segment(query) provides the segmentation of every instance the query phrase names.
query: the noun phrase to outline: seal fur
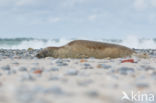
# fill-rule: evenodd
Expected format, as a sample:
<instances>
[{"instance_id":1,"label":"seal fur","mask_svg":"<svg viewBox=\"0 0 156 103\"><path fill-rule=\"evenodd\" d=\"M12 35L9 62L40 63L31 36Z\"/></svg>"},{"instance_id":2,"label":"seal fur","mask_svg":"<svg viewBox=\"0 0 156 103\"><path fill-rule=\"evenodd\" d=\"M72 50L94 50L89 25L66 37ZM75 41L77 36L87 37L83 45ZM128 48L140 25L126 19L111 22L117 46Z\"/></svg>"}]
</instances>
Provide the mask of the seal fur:
<instances>
[{"instance_id":1,"label":"seal fur","mask_svg":"<svg viewBox=\"0 0 156 103\"><path fill-rule=\"evenodd\" d=\"M113 44L100 42L84 40L74 40L66 45L59 47L49 47L42 50L36 55L39 58L51 57L58 58L87 58L92 57L100 59L105 58L117 58L131 56L134 52L133 50L124 46Z\"/></svg>"}]
</instances>

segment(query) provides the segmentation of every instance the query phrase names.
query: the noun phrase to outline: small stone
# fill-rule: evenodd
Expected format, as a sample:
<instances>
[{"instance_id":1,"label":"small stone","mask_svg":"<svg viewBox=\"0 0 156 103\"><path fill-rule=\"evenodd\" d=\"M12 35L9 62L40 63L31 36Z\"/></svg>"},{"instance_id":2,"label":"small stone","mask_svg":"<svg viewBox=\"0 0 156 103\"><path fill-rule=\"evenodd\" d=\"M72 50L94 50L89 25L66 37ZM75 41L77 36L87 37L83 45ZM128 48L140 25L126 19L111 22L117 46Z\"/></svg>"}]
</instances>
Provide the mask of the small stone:
<instances>
[{"instance_id":1,"label":"small stone","mask_svg":"<svg viewBox=\"0 0 156 103\"><path fill-rule=\"evenodd\" d=\"M57 76L52 76L48 78L50 79L48 80L59 80L61 78Z\"/></svg>"},{"instance_id":2,"label":"small stone","mask_svg":"<svg viewBox=\"0 0 156 103\"><path fill-rule=\"evenodd\" d=\"M37 74L41 74L42 72L42 70L36 70L32 73Z\"/></svg>"},{"instance_id":3,"label":"small stone","mask_svg":"<svg viewBox=\"0 0 156 103\"><path fill-rule=\"evenodd\" d=\"M82 81L77 81L77 84L81 86L87 86L93 82L93 80L80 80Z\"/></svg>"},{"instance_id":4,"label":"small stone","mask_svg":"<svg viewBox=\"0 0 156 103\"><path fill-rule=\"evenodd\" d=\"M25 67L21 67L17 70L22 71L27 71L27 68Z\"/></svg>"},{"instance_id":5,"label":"small stone","mask_svg":"<svg viewBox=\"0 0 156 103\"><path fill-rule=\"evenodd\" d=\"M81 63L88 62L87 60L83 59L80 60Z\"/></svg>"},{"instance_id":6,"label":"small stone","mask_svg":"<svg viewBox=\"0 0 156 103\"><path fill-rule=\"evenodd\" d=\"M134 59L125 59L127 60L122 60L121 63L134 63Z\"/></svg>"},{"instance_id":7,"label":"small stone","mask_svg":"<svg viewBox=\"0 0 156 103\"><path fill-rule=\"evenodd\" d=\"M32 63L32 64L37 66L38 65L40 64L38 63Z\"/></svg>"},{"instance_id":8,"label":"small stone","mask_svg":"<svg viewBox=\"0 0 156 103\"><path fill-rule=\"evenodd\" d=\"M141 66L140 70L144 70L147 71L152 70L156 70L156 68L152 67L148 65L141 65L140 68Z\"/></svg>"},{"instance_id":9,"label":"small stone","mask_svg":"<svg viewBox=\"0 0 156 103\"><path fill-rule=\"evenodd\" d=\"M63 95L64 93L64 91L58 86L53 86L53 87L45 89L44 93L51 93L55 95Z\"/></svg>"},{"instance_id":10,"label":"small stone","mask_svg":"<svg viewBox=\"0 0 156 103\"><path fill-rule=\"evenodd\" d=\"M93 68L90 64L86 63L84 64L82 65L84 65L84 69L93 69Z\"/></svg>"},{"instance_id":11,"label":"small stone","mask_svg":"<svg viewBox=\"0 0 156 103\"><path fill-rule=\"evenodd\" d=\"M92 98L93 97L94 98L99 96L98 92L94 90L90 90L92 91L88 91L87 90L86 95Z\"/></svg>"},{"instance_id":12,"label":"small stone","mask_svg":"<svg viewBox=\"0 0 156 103\"><path fill-rule=\"evenodd\" d=\"M85 62L84 66L92 66L90 64L86 63Z\"/></svg>"},{"instance_id":13,"label":"small stone","mask_svg":"<svg viewBox=\"0 0 156 103\"><path fill-rule=\"evenodd\" d=\"M18 102L21 103L32 103L33 100L36 93L35 93L30 89L24 86L19 86L21 87L17 87L15 93L16 100L20 101Z\"/></svg>"},{"instance_id":14,"label":"small stone","mask_svg":"<svg viewBox=\"0 0 156 103\"><path fill-rule=\"evenodd\" d=\"M11 64L19 65L19 63L18 62L14 62Z\"/></svg>"},{"instance_id":15,"label":"small stone","mask_svg":"<svg viewBox=\"0 0 156 103\"><path fill-rule=\"evenodd\" d=\"M19 79L20 81L27 80L32 80L30 81L35 80L30 74L26 73L27 74L23 74Z\"/></svg>"},{"instance_id":16,"label":"small stone","mask_svg":"<svg viewBox=\"0 0 156 103\"><path fill-rule=\"evenodd\" d=\"M33 72L38 70L42 70L43 72L43 68L37 67L32 67L30 70L30 72Z\"/></svg>"},{"instance_id":17,"label":"small stone","mask_svg":"<svg viewBox=\"0 0 156 103\"><path fill-rule=\"evenodd\" d=\"M109 65L104 64L100 64L96 67L98 68L109 69L112 67Z\"/></svg>"},{"instance_id":18,"label":"small stone","mask_svg":"<svg viewBox=\"0 0 156 103\"><path fill-rule=\"evenodd\" d=\"M9 75L13 74L16 74L16 70L10 70L5 72Z\"/></svg>"},{"instance_id":19,"label":"small stone","mask_svg":"<svg viewBox=\"0 0 156 103\"><path fill-rule=\"evenodd\" d=\"M67 66L68 64L64 62L62 61L64 60L57 60L56 62L57 66Z\"/></svg>"},{"instance_id":20,"label":"small stone","mask_svg":"<svg viewBox=\"0 0 156 103\"><path fill-rule=\"evenodd\" d=\"M140 89L148 88L149 87L148 83L140 82L141 83L137 83L136 86Z\"/></svg>"},{"instance_id":21,"label":"small stone","mask_svg":"<svg viewBox=\"0 0 156 103\"><path fill-rule=\"evenodd\" d=\"M70 69L68 70L67 70L65 74L68 75L73 75L73 76L78 74L78 71L74 69Z\"/></svg>"},{"instance_id":22,"label":"small stone","mask_svg":"<svg viewBox=\"0 0 156 103\"><path fill-rule=\"evenodd\" d=\"M151 76L155 81L156 79L156 71L152 73Z\"/></svg>"},{"instance_id":23,"label":"small stone","mask_svg":"<svg viewBox=\"0 0 156 103\"><path fill-rule=\"evenodd\" d=\"M134 73L135 70L132 68L126 67L122 67L118 69L118 72L123 75L128 75L126 74Z\"/></svg>"},{"instance_id":24,"label":"small stone","mask_svg":"<svg viewBox=\"0 0 156 103\"><path fill-rule=\"evenodd\" d=\"M49 69L47 70L49 71L59 71L59 68L53 67Z\"/></svg>"},{"instance_id":25,"label":"small stone","mask_svg":"<svg viewBox=\"0 0 156 103\"><path fill-rule=\"evenodd\" d=\"M11 69L9 65L7 65L0 68L3 70L5 70L9 71Z\"/></svg>"}]
</instances>

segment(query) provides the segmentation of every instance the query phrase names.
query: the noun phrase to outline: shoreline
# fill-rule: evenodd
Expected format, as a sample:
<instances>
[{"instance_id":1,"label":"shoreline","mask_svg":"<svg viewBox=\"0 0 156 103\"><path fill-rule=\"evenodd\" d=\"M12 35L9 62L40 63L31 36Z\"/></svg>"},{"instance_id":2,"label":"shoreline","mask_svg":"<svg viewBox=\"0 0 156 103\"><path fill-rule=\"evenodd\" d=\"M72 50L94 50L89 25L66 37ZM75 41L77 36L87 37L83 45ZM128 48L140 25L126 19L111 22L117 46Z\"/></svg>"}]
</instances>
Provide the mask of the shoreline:
<instances>
[{"instance_id":1,"label":"shoreline","mask_svg":"<svg viewBox=\"0 0 156 103\"><path fill-rule=\"evenodd\" d=\"M28 59L36 58L35 55L41 50L43 49L35 49L29 48L31 49L0 49L0 59L3 58L1 59L6 58L13 58L11 59L16 58L22 58L26 59L30 58ZM156 57L156 49L133 49L135 52L140 53L145 53L151 57Z\"/></svg>"}]
</instances>

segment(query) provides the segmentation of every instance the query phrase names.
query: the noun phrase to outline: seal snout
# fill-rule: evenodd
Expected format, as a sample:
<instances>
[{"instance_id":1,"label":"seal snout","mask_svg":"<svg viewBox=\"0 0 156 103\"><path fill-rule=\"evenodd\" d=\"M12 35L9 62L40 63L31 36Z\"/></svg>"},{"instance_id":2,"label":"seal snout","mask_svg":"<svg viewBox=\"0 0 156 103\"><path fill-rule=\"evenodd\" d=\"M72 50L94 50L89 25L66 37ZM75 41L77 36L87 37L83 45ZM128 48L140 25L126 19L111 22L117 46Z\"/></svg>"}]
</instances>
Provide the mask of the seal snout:
<instances>
[{"instance_id":1,"label":"seal snout","mask_svg":"<svg viewBox=\"0 0 156 103\"><path fill-rule=\"evenodd\" d=\"M40 51L36 56L36 57L41 58L47 57L48 53L48 51L46 50L42 50L44 51Z\"/></svg>"},{"instance_id":2,"label":"seal snout","mask_svg":"<svg viewBox=\"0 0 156 103\"><path fill-rule=\"evenodd\" d=\"M35 56L38 58L43 58L39 53Z\"/></svg>"}]
</instances>

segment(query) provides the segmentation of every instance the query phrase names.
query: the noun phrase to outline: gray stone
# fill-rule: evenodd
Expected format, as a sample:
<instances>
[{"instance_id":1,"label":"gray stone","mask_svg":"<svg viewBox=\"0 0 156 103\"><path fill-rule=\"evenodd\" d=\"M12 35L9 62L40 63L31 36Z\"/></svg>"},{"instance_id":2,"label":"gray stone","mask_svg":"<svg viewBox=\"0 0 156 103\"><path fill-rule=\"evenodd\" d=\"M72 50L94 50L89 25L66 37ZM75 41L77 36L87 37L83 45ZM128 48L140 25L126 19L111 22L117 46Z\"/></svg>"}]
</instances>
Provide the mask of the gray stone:
<instances>
[{"instance_id":1,"label":"gray stone","mask_svg":"<svg viewBox=\"0 0 156 103\"><path fill-rule=\"evenodd\" d=\"M53 67L47 70L48 72L51 71L59 71L59 68L55 67Z\"/></svg>"},{"instance_id":2,"label":"gray stone","mask_svg":"<svg viewBox=\"0 0 156 103\"><path fill-rule=\"evenodd\" d=\"M110 69L112 67L110 65L102 64L100 64L101 68L106 69Z\"/></svg>"},{"instance_id":3,"label":"gray stone","mask_svg":"<svg viewBox=\"0 0 156 103\"><path fill-rule=\"evenodd\" d=\"M67 70L65 74L68 75L73 75L73 76L78 74L78 70L74 69L70 69L68 70Z\"/></svg>"},{"instance_id":4,"label":"gray stone","mask_svg":"<svg viewBox=\"0 0 156 103\"><path fill-rule=\"evenodd\" d=\"M152 73L151 76L155 81L156 79L156 71Z\"/></svg>"},{"instance_id":5,"label":"gray stone","mask_svg":"<svg viewBox=\"0 0 156 103\"><path fill-rule=\"evenodd\" d=\"M30 70L30 72L33 72L37 70L42 70L38 67L32 67Z\"/></svg>"},{"instance_id":6,"label":"gray stone","mask_svg":"<svg viewBox=\"0 0 156 103\"><path fill-rule=\"evenodd\" d=\"M28 88L24 86L19 86L21 87L18 87L15 93L16 100L20 101L18 102L21 103L32 103L36 94L35 92Z\"/></svg>"},{"instance_id":7,"label":"gray stone","mask_svg":"<svg viewBox=\"0 0 156 103\"><path fill-rule=\"evenodd\" d=\"M152 70L156 70L156 68L152 67L148 65L141 65L140 68L140 70L146 70L144 71Z\"/></svg>"},{"instance_id":8,"label":"gray stone","mask_svg":"<svg viewBox=\"0 0 156 103\"><path fill-rule=\"evenodd\" d=\"M48 80L59 80L61 78L57 76L52 76L48 78L50 79Z\"/></svg>"},{"instance_id":9,"label":"gray stone","mask_svg":"<svg viewBox=\"0 0 156 103\"><path fill-rule=\"evenodd\" d=\"M60 59L56 61L57 66L66 66L69 65L62 60Z\"/></svg>"},{"instance_id":10,"label":"gray stone","mask_svg":"<svg viewBox=\"0 0 156 103\"><path fill-rule=\"evenodd\" d=\"M29 80L32 81L36 79L31 75L27 73L24 74L19 78L21 82L22 81Z\"/></svg>"},{"instance_id":11,"label":"gray stone","mask_svg":"<svg viewBox=\"0 0 156 103\"><path fill-rule=\"evenodd\" d=\"M9 71L11 69L9 65L8 65L1 67L2 70Z\"/></svg>"},{"instance_id":12,"label":"gray stone","mask_svg":"<svg viewBox=\"0 0 156 103\"><path fill-rule=\"evenodd\" d=\"M24 72L22 71L27 71L27 68L25 67L21 67L17 70Z\"/></svg>"},{"instance_id":13,"label":"gray stone","mask_svg":"<svg viewBox=\"0 0 156 103\"><path fill-rule=\"evenodd\" d=\"M77 84L81 86L87 86L92 83L93 83L93 80L80 80L82 81L77 81Z\"/></svg>"},{"instance_id":14,"label":"gray stone","mask_svg":"<svg viewBox=\"0 0 156 103\"><path fill-rule=\"evenodd\" d=\"M84 69L93 69L93 68L90 64L86 63L82 64L84 65Z\"/></svg>"},{"instance_id":15,"label":"gray stone","mask_svg":"<svg viewBox=\"0 0 156 103\"><path fill-rule=\"evenodd\" d=\"M135 72L136 71L132 68L126 67L122 67L118 69L118 72L123 75L125 75L130 74Z\"/></svg>"},{"instance_id":16,"label":"gray stone","mask_svg":"<svg viewBox=\"0 0 156 103\"><path fill-rule=\"evenodd\" d=\"M95 98L99 96L99 93L95 90L89 90L91 91L88 91L87 90L86 95L92 98Z\"/></svg>"},{"instance_id":17,"label":"gray stone","mask_svg":"<svg viewBox=\"0 0 156 103\"><path fill-rule=\"evenodd\" d=\"M16 62L14 62L11 64L19 65L19 63L15 61Z\"/></svg>"},{"instance_id":18,"label":"gray stone","mask_svg":"<svg viewBox=\"0 0 156 103\"><path fill-rule=\"evenodd\" d=\"M59 95L64 95L64 92L61 87L57 86L53 86L53 87L45 89L44 92L45 93L49 94L50 92L50 94Z\"/></svg>"},{"instance_id":19,"label":"gray stone","mask_svg":"<svg viewBox=\"0 0 156 103\"><path fill-rule=\"evenodd\" d=\"M16 70L8 70L10 71L6 71L7 75L16 74Z\"/></svg>"},{"instance_id":20,"label":"gray stone","mask_svg":"<svg viewBox=\"0 0 156 103\"><path fill-rule=\"evenodd\" d=\"M92 66L90 64L86 63L83 65L86 66L87 67L88 66Z\"/></svg>"},{"instance_id":21,"label":"gray stone","mask_svg":"<svg viewBox=\"0 0 156 103\"><path fill-rule=\"evenodd\" d=\"M139 88L148 88L149 86L149 84L144 82L140 82L136 83L136 86Z\"/></svg>"}]
</instances>

